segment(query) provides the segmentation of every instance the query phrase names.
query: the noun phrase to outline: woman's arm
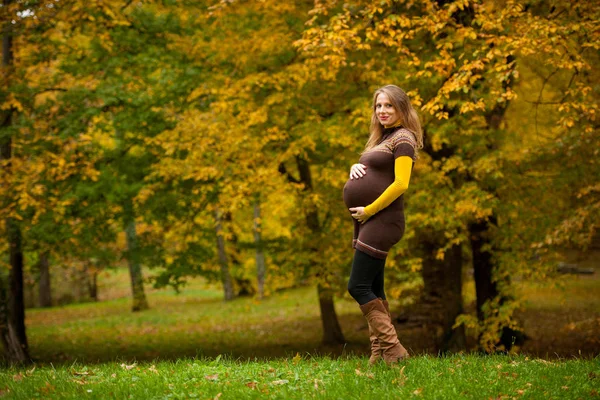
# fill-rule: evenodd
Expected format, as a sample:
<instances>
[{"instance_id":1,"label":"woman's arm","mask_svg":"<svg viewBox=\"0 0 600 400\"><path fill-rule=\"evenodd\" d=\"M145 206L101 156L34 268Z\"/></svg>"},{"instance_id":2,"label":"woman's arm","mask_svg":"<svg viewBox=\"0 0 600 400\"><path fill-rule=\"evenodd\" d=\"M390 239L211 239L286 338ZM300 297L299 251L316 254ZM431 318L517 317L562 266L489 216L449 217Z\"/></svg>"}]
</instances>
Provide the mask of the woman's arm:
<instances>
[{"instance_id":1,"label":"woman's arm","mask_svg":"<svg viewBox=\"0 0 600 400\"><path fill-rule=\"evenodd\" d=\"M395 159L394 166L395 180L388 187L375 201L364 208L364 212L369 218L378 212L385 208L402 195L408 188L412 169L413 159L409 156L401 156Z\"/></svg>"}]
</instances>

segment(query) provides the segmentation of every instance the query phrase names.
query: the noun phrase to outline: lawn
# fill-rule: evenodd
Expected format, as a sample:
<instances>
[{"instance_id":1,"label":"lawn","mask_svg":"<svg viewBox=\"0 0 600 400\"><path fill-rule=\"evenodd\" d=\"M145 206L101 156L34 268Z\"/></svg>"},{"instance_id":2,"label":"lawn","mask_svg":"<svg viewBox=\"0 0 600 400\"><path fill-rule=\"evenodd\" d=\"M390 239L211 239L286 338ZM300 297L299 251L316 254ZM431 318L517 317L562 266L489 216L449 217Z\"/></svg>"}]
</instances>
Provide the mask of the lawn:
<instances>
[{"instance_id":1,"label":"lawn","mask_svg":"<svg viewBox=\"0 0 600 400\"><path fill-rule=\"evenodd\" d=\"M418 356L393 369L381 364L369 368L366 358L342 357L337 359L297 355L293 357L274 360L255 360L239 361L218 357L214 359L182 359L175 361L132 363L113 362L89 366L76 363L55 368L51 366L23 369L11 369L0 372L0 396L13 399L56 398L88 399L189 399L250 399L254 398L283 399L387 399L410 398L447 399L482 399L537 398L541 399L586 398L598 395L600 383L600 368L598 360L577 360L554 362L520 356L496 356L456 355L449 357Z\"/></svg>"},{"instance_id":2,"label":"lawn","mask_svg":"<svg viewBox=\"0 0 600 400\"><path fill-rule=\"evenodd\" d=\"M366 354L368 350L367 325L354 301L349 298L337 299L336 308L347 343L343 346L325 347L321 345L321 323L315 287L306 287L278 292L262 301L246 297L223 303L221 289L217 286L208 285L200 279L194 280L178 294L169 289L147 291L151 309L137 314L130 311L129 286L126 269L101 276L99 280L99 292L103 302L76 304L48 309L28 309L26 313L27 332L32 355L38 362L69 363L74 362L93 363L113 361L118 358L125 361L135 361L189 357L213 357L224 355L242 359L284 357L300 353L337 356ZM600 353L600 280L598 272L592 276L565 275L556 283L517 283L525 307L518 313L528 338L520 351L532 356L547 358L581 356L592 357ZM406 347L414 353L431 353L434 349L432 334L425 325L398 325L399 336ZM392 304L393 313L400 310ZM473 299L466 294L466 303ZM473 286L466 284L467 293Z\"/></svg>"},{"instance_id":3,"label":"lawn","mask_svg":"<svg viewBox=\"0 0 600 400\"><path fill-rule=\"evenodd\" d=\"M398 367L367 366L368 337L367 324L352 299L337 299L336 308L347 344L327 348L321 345L321 324L315 288L305 287L279 292L262 301L246 297L223 303L220 288L196 279L177 295L171 290L148 290L150 311L131 313L126 271L117 271L102 277L99 283L102 302L77 304L47 309L28 309L26 317L30 351L36 362L34 366L4 369L0 373L0 398L28 399L33 398L205 398L339 398L585 398L598 395L600 388L599 328L600 282L597 276L563 276L559 284L517 284L525 305L519 316L529 338L519 354L487 356L475 354L459 354L447 357L428 356L430 334L425 327L398 325L399 336L414 357Z\"/></svg>"}]
</instances>

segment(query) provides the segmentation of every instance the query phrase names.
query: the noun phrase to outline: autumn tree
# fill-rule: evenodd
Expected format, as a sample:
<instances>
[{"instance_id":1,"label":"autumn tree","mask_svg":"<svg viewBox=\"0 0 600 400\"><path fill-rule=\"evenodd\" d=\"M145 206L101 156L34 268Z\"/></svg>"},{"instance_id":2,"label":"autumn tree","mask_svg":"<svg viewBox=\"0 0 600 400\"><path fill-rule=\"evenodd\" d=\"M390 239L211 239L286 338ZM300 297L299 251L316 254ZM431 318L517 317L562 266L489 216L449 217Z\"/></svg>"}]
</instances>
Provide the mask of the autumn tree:
<instances>
[{"instance_id":1,"label":"autumn tree","mask_svg":"<svg viewBox=\"0 0 600 400\"><path fill-rule=\"evenodd\" d=\"M374 70L371 82L395 82L408 89L415 103L420 106L425 124L427 146L414 185L417 193L409 200L414 214L409 221L418 230L416 247L428 242L433 245L424 246L424 279L449 276L447 268L435 268L440 274L427 272L434 260L427 262L427 257L446 261L450 256L456 260L452 275L461 274L462 254L455 246L468 247L475 272L479 323L469 322L468 326L480 329L480 344L490 351L498 342L499 336L515 327L512 315L516 304L512 299L510 276L517 271L502 254L514 251L507 239L497 234L511 221L501 214L506 210L501 196L510 186L510 180L503 172L514 158L514 142L521 139L505 129L504 117L508 107L516 98L520 64L536 53L560 71L590 70L586 49L597 47L593 18L599 9L587 2L563 3L552 6L541 3L522 4L516 1L496 2L435 1L373 3L357 1L340 5L335 2L318 2L313 10L313 17L300 45L314 59L326 59L330 69L337 71L356 66L365 53L377 54L370 63L386 60L380 70ZM461 284L458 280L451 290L459 303ZM595 127L582 125L583 137L590 137ZM564 115L563 127L573 127L573 117ZM455 317L461 312L460 304L450 313ZM579 112L582 108L581 97L574 101ZM562 111L570 107L563 103L557 110ZM511 343L507 336L502 342L505 346ZM437 280L431 287L444 287ZM583 104L585 116L589 96ZM519 268L531 269L520 262ZM594 192L588 185L585 193Z\"/></svg>"}]
</instances>

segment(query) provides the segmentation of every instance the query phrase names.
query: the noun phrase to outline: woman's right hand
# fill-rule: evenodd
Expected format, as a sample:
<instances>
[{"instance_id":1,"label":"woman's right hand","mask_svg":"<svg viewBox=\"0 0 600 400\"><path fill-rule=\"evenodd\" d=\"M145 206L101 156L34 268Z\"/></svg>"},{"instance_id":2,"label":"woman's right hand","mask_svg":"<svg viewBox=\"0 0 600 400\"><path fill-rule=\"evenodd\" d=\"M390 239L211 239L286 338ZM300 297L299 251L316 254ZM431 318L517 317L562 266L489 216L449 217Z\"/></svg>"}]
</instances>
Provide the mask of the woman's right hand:
<instances>
[{"instance_id":1,"label":"woman's right hand","mask_svg":"<svg viewBox=\"0 0 600 400\"><path fill-rule=\"evenodd\" d=\"M352 165L349 177L350 177L351 181L353 179L358 179L363 177L366 173L367 166L366 166L362 164L359 163Z\"/></svg>"}]
</instances>

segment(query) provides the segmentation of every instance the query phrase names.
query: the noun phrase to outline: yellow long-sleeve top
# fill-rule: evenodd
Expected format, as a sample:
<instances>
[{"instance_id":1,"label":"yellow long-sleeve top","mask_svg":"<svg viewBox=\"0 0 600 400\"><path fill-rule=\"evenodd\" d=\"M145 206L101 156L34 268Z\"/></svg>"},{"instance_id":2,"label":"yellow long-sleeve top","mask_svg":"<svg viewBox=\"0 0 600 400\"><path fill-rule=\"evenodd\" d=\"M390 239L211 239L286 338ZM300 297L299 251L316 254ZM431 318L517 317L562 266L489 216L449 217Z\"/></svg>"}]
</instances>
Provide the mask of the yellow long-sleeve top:
<instances>
[{"instance_id":1,"label":"yellow long-sleeve top","mask_svg":"<svg viewBox=\"0 0 600 400\"><path fill-rule=\"evenodd\" d=\"M394 172L395 176L394 180L382 194L377 199L367 206L365 207L364 212L370 217L374 215L391 204L391 203L397 199L408 189L412 170L413 161L412 157L406 156L401 156L396 158L394 164Z\"/></svg>"}]
</instances>

